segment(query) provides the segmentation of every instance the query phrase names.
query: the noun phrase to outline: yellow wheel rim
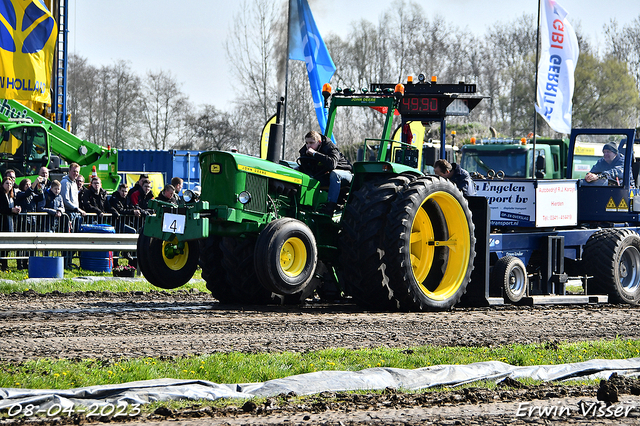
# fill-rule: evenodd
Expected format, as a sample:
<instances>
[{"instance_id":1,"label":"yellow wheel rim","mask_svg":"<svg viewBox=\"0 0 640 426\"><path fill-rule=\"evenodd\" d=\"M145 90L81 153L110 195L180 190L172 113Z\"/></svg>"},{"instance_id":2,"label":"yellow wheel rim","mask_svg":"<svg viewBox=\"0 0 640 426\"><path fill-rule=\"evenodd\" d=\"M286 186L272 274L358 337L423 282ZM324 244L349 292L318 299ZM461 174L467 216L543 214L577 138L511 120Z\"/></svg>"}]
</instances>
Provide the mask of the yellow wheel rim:
<instances>
[{"instance_id":1,"label":"yellow wheel rim","mask_svg":"<svg viewBox=\"0 0 640 426\"><path fill-rule=\"evenodd\" d=\"M294 237L286 240L281 249L280 254L280 266L284 274L290 277L295 277L301 274L307 262L307 250L302 240L296 237Z\"/></svg>"},{"instance_id":2,"label":"yellow wheel rim","mask_svg":"<svg viewBox=\"0 0 640 426\"><path fill-rule=\"evenodd\" d=\"M183 253L174 255L172 258L167 257L165 249L166 249L168 245L176 245L178 242L176 237L171 241L163 241L162 250L163 259L166 266L171 270L178 271L185 267L187 263L189 256L189 243L185 242Z\"/></svg>"},{"instance_id":3,"label":"yellow wheel rim","mask_svg":"<svg viewBox=\"0 0 640 426\"><path fill-rule=\"evenodd\" d=\"M471 247L471 239L467 217L458 200L447 192L435 192L426 198L417 212L411 227L410 247L411 263L414 277L423 293L432 300L446 300L454 295L462 284L467 272ZM425 281L433 264L437 247L444 247L448 252L448 258L442 280L433 291L427 289ZM429 200L433 200L438 204L444 216L449 237L447 241L435 241L434 225L424 208L424 204Z\"/></svg>"}]
</instances>

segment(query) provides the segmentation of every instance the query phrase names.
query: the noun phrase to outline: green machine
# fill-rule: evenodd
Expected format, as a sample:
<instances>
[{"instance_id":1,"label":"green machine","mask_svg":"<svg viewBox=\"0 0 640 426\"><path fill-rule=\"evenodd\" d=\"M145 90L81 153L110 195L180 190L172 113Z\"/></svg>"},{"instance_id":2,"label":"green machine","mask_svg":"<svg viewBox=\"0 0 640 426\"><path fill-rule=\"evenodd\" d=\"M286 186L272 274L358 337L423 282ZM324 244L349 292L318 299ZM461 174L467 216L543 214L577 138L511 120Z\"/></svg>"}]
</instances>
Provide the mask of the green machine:
<instances>
[{"instance_id":1,"label":"green machine","mask_svg":"<svg viewBox=\"0 0 640 426\"><path fill-rule=\"evenodd\" d=\"M364 160L353 164L354 176L350 187L342 188L339 211L332 215L317 213L319 206L327 201L327 189L319 181L298 171L295 161L265 160L233 152L211 151L200 154L201 193L187 192L178 205L151 200L155 215L146 218L144 229L138 240L139 265L145 277L154 285L166 289L179 287L188 282L199 265L208 288L216 299L224 303L265 304L277 297L286 302L300 301L315 291L322 295L337 291L350 296L360 305L379 309L438 310L451 308L463 294L471 273L474 255L474 227L466 200L453 184L439 177L424 175L419 168L419 148L409 143L392 141L391 136L396 109L411 119L411 111L429 112L430 119L444 122L447 106L463 99L470 110L480 102L475 85L409 81L406 85L375 85L360 93L350 90L323 91L328 114L325 136L332 138L336 114L343 107L374 108L386 114L380 138L365 139L363 144Z\"/></svg>"},{"instance_id":2,"label":"green machine","mask_svg":"<svg viewBox=\"0 0 640 426\"><path fill-rule=\"evenodd\" d=\"M0 172L4 173L6 169L15 169L18 182L25 177L35 177L42 166L49 167L52 178L61 178L64 172L65 167L64 163L78 163L81 167L81 173L87 180L94 170L101 179L104 190L111 191L116 189L120 181L117 171L118 167L118 159L117 150L95 144L81 139L34 111L14 100L0 99L0 129L2 133L2 140L0 144Z\"/></svg>"}]
</instances>

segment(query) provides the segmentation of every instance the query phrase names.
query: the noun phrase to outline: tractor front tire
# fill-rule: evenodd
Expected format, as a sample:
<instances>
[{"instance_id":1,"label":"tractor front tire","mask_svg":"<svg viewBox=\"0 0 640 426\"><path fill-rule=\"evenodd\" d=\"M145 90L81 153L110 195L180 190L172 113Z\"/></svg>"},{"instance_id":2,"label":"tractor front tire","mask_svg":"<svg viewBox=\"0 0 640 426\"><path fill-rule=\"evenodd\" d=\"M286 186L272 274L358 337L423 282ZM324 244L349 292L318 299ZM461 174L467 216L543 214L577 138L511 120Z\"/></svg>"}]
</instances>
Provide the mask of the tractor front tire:
<instances>
[{"instance_id":1,"label":"tractor front tire","mask_svg":"<svg viewBox=\"0 0 640 426\"><path fill-rule=\"evenodd\" d=\"M640 235L628 229L603 229L594 233L587 242L584 249L583 260L589 274L593 276L593 284L597 289L607 293L612 303L638 304L640 300Z\"/></svg>"},{"instance_id":2,"label":"tractor front tire","mask_svg":"<svg viewBox=\"0 0 640 426\"><path fill-rule=\"evenodd\" d=\"M177 240L169 241L164 241L150 237L150 243L146 252L142 258L146 257L144 269L147 273L146 278L151 284L164 289L173 289L181 286L187 283L193 276L198 266L199 254L199 243L196 241L186 241L182 249L182 253L169 256L167 252L167 248L172 245L177 244Z\"/></svg>"},{"instance_id":3,"label":"tractor front tire","mask_svg":"<svg viewBox=\"0 0 640 426\"><path fill-rule=\"evenodd\" d=\"M475 245L474 226L469 208L466 200L456 186L448 180L437 177L424 177L411 182L394 203L386 222L384 261L389 278L389 284L400 309L412 311L417 310L447 310L452 308L464 294L472 272L475 255Z\"/></svg>"},{"instance_id":4,"label":"tractor front tire","mask_svg":"<svg viewBox=\"0 0 640 426\"><path fill-rule=\"evenodd\" d=\"M262 285L280 295L292 295L304 291L312 279L317 263L317 250L315 237L310 229L301 221L291 218L281 218L270 222L259 235L255 247L254 263L256 271Z\"/></svg>"},{"instance_id":5,"label":"tractor front tire","mask_svg":"<svg viewBox=\"0 0 640 426\"><path fill-rule=\"evenodd\" d=\"M138 235L136 256L137 258L137 264L138 268L144 277L148 280L147 275L152 273L152 271L148 265L147 258L148 254L148 250L150 243L150 238L144 235L142 229Z\"/></svg>"}]
</instances>

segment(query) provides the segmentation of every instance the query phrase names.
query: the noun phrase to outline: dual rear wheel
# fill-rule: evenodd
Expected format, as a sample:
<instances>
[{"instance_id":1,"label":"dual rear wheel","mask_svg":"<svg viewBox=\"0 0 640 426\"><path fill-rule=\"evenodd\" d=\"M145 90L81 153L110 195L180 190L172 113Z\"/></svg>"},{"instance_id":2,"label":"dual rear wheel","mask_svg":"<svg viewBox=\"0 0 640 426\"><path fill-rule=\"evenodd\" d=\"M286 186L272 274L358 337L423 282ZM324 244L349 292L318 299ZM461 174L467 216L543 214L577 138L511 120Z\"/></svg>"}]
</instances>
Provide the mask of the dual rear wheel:
<instances>
[{"instance_id":1,"label":"dual rear wheel","mask_svg":"<svg viewBox=\"0 0 640 426\"><path fill-rule=\"evenodd\" d=\"M343 221L341 246L343 271L347 279L346 288L355 299L369 307L377 309L424 310L447 310L454 306L464 294L472 272L475 255L475 243L474 228L467 202L455 185L439 177L400 177L390 180L366 183L352 198L354 203L347 207Z\"/></svg>"},{"instance_id":2,"label":"dual rear wheel","mask_svg":"<svg viewBox=\"0 0 640 426\"><path fill-rule=\"evenodd\" d=\"M594 278L590 281L597 291L601 291L608 295L611 302L617 303L638 304L640 300L640 235L628 229L618 229L613 228L599 230L590 237L585 246L583 256L583 263L587 271Z\"/></svg>"}]
</instances>

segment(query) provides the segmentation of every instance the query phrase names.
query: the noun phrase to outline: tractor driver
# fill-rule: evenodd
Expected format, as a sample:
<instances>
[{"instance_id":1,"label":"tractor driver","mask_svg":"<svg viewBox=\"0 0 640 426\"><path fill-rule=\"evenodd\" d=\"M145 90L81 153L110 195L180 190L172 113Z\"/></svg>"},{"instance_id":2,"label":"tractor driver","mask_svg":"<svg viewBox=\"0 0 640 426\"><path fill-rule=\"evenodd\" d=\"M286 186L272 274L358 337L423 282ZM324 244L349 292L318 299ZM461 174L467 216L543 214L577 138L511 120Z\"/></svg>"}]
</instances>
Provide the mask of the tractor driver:
<instances>
[{"instance_id":1,"label":"tractor driver","mask_svg":"<svg viewBox=\"0 0 640 426\"><path fill-rule=\"evenodd\" d=\"M621 186L624 173L624 155L619 153L616 144L613 142L609 142L603 146L603 157L596 162L589 173L586 174L585 181L589 183L598 184L600 180L602 185L607 185L608 182L617 182L617 186ZM634 183L633 176L630 176L630 183L631 187L634 187Z\"/></svg>"},{"instance_id":2,"label":"tractor driver","mask_svg":"<svg viewBox=\"0 0 640 426\"><path fill-rule=\"evenodd\" d=\"M350 163L342 154L334 143L316 131L310 131L305 136L305 145L301 148L299 152L302 158L300 162L300 171L313 177L319 180L321 185L326 186L328 183L328 202L317 211L324 214L331 215L335 212L340 192L341 184L350 184L353 176L351 172L352 168Z\"/></svg>"},{"instance_id":3,"label":"tractor driver","mask_svg":"<svg viewBox=\"0 0 640 426\"><path fill-rule=\"evenodd\" d=\"M463 194L465 196L472 196L476 194L475 184L467 171L463 169L457 163L450 163L446 160L440 159L434 163L434 173L438 176L452 181Z\"/></svg>"}]
</instances>

